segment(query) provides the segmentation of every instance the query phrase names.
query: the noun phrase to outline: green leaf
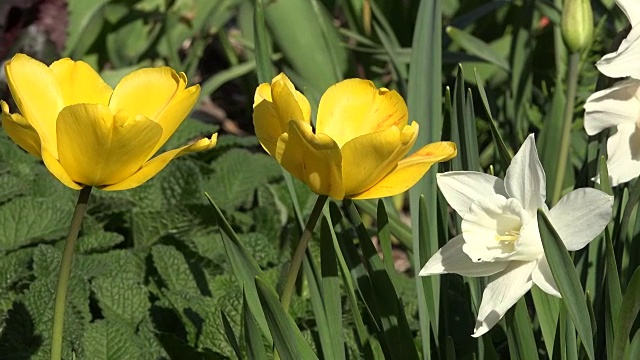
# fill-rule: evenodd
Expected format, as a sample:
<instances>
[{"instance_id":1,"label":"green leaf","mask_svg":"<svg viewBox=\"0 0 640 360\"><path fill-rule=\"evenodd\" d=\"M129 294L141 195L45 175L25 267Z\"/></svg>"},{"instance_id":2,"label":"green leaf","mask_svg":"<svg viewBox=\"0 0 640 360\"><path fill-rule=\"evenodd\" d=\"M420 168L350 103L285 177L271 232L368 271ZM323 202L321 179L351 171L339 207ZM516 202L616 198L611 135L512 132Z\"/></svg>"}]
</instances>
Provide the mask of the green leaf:
<instances>
[{"instance_id":1,"label":"green leaf","mask_svg":"<svg viewBox=\"0 0 640 360\"><path fill-rule=\"evenodd\" d=\"M148 292L146 288L135 280L128 277L119 276L115 277L99 276L92 281L92 288L98 301L100 307L105 318L124 323L134 328L148 315L150 304L148 297Z\"/></svg>"},{"instance_id":2,"label":"green leaf","mask_svg":"<svg viewBox=\"0 0 640 360\"><path fill-rule=\"evenodd\" d=\"M151 249L151 253L154 265L165 284L169 290L190 292L194 294L200 294L200 291L196 283L183 254L174 247L166 245L156 245Z\"/></svg>"},{"instance_id":3,"label":"green leaf","mask_svg":"<svg viewBox=\"0 0 640 360\"><path fill-rule=\"evenodd\" d=\"M615 338L613 350L614 359L621 359L624 354L629 342L630 333L635 320L640 310L640 267L634 271L634 272L630 280L623 298L618 315L617 320L614 324L614 336Z\"/></svg>"},{"instance_id":4,"label":"green leaf","mask_svg":"<svg viewBox=\"0 0 640 360\"><path fill-rule=\"evenodd\" d=\"M506 146L504 141L501 136L491 112L491 110L483 83L479 76L477 71L475 71L475 76L477 85L482 101L485 111L489 119L490 129L495 142L498 148L499 153L504 164L510 164L511 160L513 156L510 152Z\"/></svg>"},{"instance_id":5,"label":"green leaf","mask_svg":"<svg viewBox=\"0 0 640 360\"><path fill-rule=\"evenodd\" d=\"M311 103L316 103L320 96L328 87L341 80L347 65L347 55L346 48L342 46L338 33L326 11L318 1L280 0L276 2L270 2L265 9L265 17L271 35L296 73L300 75L300 88L307 88L305 92L311 99ZM292 31L292 29L304 29L304 31Z\"/></svg>"},{"instance_id":6,"label":"green leaf","mask_svg":"<svg viewBox=\"0 0 640 360\"><path fill-rule=\"evenodd\" d=\"M509 347L510 359L534 360L538 359L537 350L531 322L527 309L526 303L524 299L520 299L512 309L507 314L506 323L507 321L507 336Z\"/></svg>"},{"instance_id":7,"label":"green leaf","mask_svg":"<svg viewBox=\"0 0 640 360\"><path fill-rule=\"evenodd\" d=\"M337 239L334 230L331 226L327 218L323 217L320 224L320 246L321 266L322 282L321 287L327 322L331 327L342 322L342 308L340 280L338 273L338 264L337 255L335 251L334 243ZM337 360L345 358L343 330L342 327L337 327L330 332L332 347L331 345L332 358ZM328 351L328 349L323 349L323 351Z\"/></svg>"},{"instance_id":8,"label":"green leaf","mask_svg":"<svg viewBox=\"0 0 640 360\"><path fill-rule=\"evenodd\" d=\"M88 253L105 251L110 249L114 246L124 241L124 237L120 234L112 232L106 232L102 231L100 232L96 232L83 235L78 238L75 249L79 253Z\"/></svg>"},{"instance_id":9,"label":"green leaf","mask_svg":"<svg viewBox=\"0 0 640 360\"><path fill-rule=\"evenodd\" d=\"M552 357L553 353L559 316L560 300L545 293L536 286L531 289L532 296L534 303L536 313L544 341L544 343L550 358Z\"/></svg>"},{"instance_id":10,"label":"green leaf","mask_svg":"<svg viewBox=\"0 0 640 360\"><path fill-rule=\"evenodd\" d=\"M265 4L264 0L255 0L254 24L253 22L254 30L255 54L258 79L259 83L271 83L274 73L271 61L271 42L269 41L267 29L265 21Z\"/></svg>"},{"instance_id":11,"label":"green leaf","mask_svg":"<svg viewBox=\"0 0 640 360\"><path fill-rule=\"evenodd\" d=\"M455 28L451 26L446 28L447 34L460 46L469 53L477 56L482 59L507 71L510 71L510 67L508 61L488 44L468 33Z\"/></svg>"},{"instance_id":12,"label":"green leaf","mask_svg":"<svg viewBox=\"0 0 640 360\"><path fill-rule=\"evenodd\" d=\"M53 199L39 199L28 197L20 197L9 202L0 207L0 251L12 250L24 246L43 241L56 239L65 235L68 229L73 209L72 206L66 206Z\"/></svg>"},{"instance_id":13,"label":"green leaf","mask_svg":"<svg viewBox=\"0 0 640 360\"><path fill-rule=\"evenodd\" d=\"M226 337L234 351L238 359L242 359L242 354L238 343L239 343L237 338L226 314L221 309L220 314L223 324Z\"/></svg>"},{"instance_id":14,"label":"green leaf","mask_svg":"<svg viewBox=\"0 0 640 360\"><path fill-rule=\"evenodd\" d=\"M538 210L538 222L540 229L542 242L547 260L570 317L576 329L589 358L594 360L593 334L588 310L583 290L579 278L572 260L568 253L564 244L546 215L540 210Z\"/></svg>"},{"instance_id":15,"label":"green leaf","mask_svg":"<svg viewBox=\"0 0 640 360\"><path fill-rule=\"evenodd\" d=\"M97 37L102 28L104 21L101 11L110 0L87 1L81 0L67 0L67 6L69 14L68 36L66 42L64 54L76 58L81 57L86 51Z\"/></svg>"},{"instance_id":16,"label":"green leaf","mask_svg":"<svg viewBox=\"0 0 640 360\"><path fill-rule=\"evenodd\" d=\"M244 246L223 215L220 209L207 193L206 195L214 211L214 217L219 227L223 245L229 262L232 268L234 276L240 281L251 312L265 335L271 342L271 337L265 316L262 310L255 285L255 278L264 276L262 271L255 261L249 254Z\"/></svg>"},{"instance_id":17,"label":"green leaf","mask_svg":"<svg viewBox=\"0 0 640 360\"><path fill-rule=\"evenodd\" d=\"M123 323L110 319L104 319L95 321L89 325L83 339L83 344L86 358L94 360L109 360L132 359L138 359L142 357L140 342L129 324Z\"/></svg>"},{"instance_id":18,"label":"green leaf","mask_svg":"<svg viewBox=\"0 0 640 360\"><path fill-rule=\"evenodd\" d=\"M232 149L219 157L215 163L215 173L210 176L205 182L203 187L222 209L228 210L239 206L245 203L251 198L258 187L272 180L280 177L281 173L279 165L270 157L266 155L253 153L242 149Z\"/></svg>"},{"instance_id":19,"label":"green leaf","mask_svg":"<svg viewBox=\"0 0 640 360\"><path fill-rule=\"evenodd\" d=\"M264 347L263 340L256 322L248 305L246 294L243 293L243 306L242 310L243 314L244 334L247 347L248 360L267 360L268 358Z\"/></svg>"},{"instance_id":20,"label":"green leaf","mask_svg":"<svg viewBox=\"0 0 640 360\"><path fill-rule=\"evenodd\" d=\"M307 359L311 360L317 358L295 323L291 317L286 313L280 302L277 294L269 285L258 277L256 277L255 283L260 301L270 330L274 340L274 344L282 360L288 360Z\"/></svg>"}]
</instances>

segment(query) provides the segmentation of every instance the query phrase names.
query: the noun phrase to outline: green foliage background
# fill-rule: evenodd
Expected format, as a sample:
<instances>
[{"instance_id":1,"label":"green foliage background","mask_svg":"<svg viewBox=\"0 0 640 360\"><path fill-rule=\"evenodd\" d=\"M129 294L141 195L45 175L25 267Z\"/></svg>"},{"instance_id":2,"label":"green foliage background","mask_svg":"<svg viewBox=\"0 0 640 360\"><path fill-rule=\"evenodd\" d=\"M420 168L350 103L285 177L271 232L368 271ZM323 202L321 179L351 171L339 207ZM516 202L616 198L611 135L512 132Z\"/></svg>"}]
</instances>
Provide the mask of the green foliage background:
<instances>
[{"instance_id":1,"label":"green foliage background","mask_svg":"<svg viewBox=\"0 0 640 360\"><path fill-rule=\"evenodd\" d=\"M535 288L488 334L477 340L470 337L485 281L452 275L417 279L416 272L459 228L459 220L450 214L434 183L436 170L505 171L510 154L534 131L547 177L549 202L575 187L592 186L606 137L588 138L582 127L583 103L601 81L593 64L604 54L616 48L627 20L611 0L592 0L597 25L593 43L580 57L578 85L566 163L559 159L569 57L559 34L561 0L486 1L436 0L406 1L384 0L67 0L68 27L61 47L42 34L21 30L4 57L24 51L48 63L64 55L91 63L111 85L136 68L167 64L203 86L200 105L165 146L172 148L216 131L221 133L216 149L176 160L153 180L129 192L94 192L76 249L65 326L65 359L182 359L273 358L292 359L456 359L615 358L640 358L640 337L635 324L640 288L637 214L638 191L634 183L616 188L615 218L607 232L573 257L580 290L573 302L554 299ZM303 184L285 174L252 137L251 106L256 85L283 70L308 97L314 110L325 88L346 77L362 77L398 91L407 99L411 118L421 123L420 144L445 139L459 144L459 157L431 172L407 194L383 201L329 202L309 249L288 317L276 299L294 247L316 198ZM0 359L48 359L55 284L63 243L77 194L57 182L40 163L0 132ZM552 230L544 247L566 262L566 250L554 243ZM591 326L573 322L572 311L584 305ZM391 255L406 255L410 267L399 274ZM223 109L223 115L211 120L211 104ZM378 239L379 250L371 243L372 236Z\"/></svg>"}]
</instances>

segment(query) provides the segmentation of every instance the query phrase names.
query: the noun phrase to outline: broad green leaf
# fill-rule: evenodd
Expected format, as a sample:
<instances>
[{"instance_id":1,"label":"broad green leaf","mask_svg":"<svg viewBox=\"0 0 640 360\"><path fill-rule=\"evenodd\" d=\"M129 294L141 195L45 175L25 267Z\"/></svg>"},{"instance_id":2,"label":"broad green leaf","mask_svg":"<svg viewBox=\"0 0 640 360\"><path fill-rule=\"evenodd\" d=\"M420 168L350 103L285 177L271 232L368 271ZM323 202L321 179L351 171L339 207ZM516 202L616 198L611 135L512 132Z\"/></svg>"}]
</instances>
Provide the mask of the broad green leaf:
<instances>
[{"instance_id":1,"label":"broad green leaf","mask_svg":"<svg viewBox=\"0 0 640 360\"><path fill-rule=\"evenodd\" d=\"M0 207L0 251L5 251L12 250L35 243L59 238L65 235L68 229L73 209L72 205L61 203L52 199L51 200L28 197L19 197L7 203Z\"/></svg>"},{"instance_id":2,"label":"broad green leaf","mask_svg":"<svg viewBox=\"0 0 640 360\"><path fill-rule=\"evenodd\" d=\"M256 276L255 283L260 301L270 330L274 340L274 344L282 360L310 359L318 359L309 346L292 318L286 313L279 300L277 293L265 282Z\"/></svg>"},{"instance_id":3,"label":"broad green leaf","mask_svg":"<svg viewBox=\"0 0 640 360\"><path fill-rule=\"evenodd\" d=\"M247 202L252 198L257 187L270 181L280 177L281 171L279 165L270 157L266 155L253 153L242 149L232 149L219 157L215 163L215 173L205 180L203 187L222 209L229 210Z\"/></svg>"},{"instance_id":4,"label":"broad green leaf","mask_svg":"<svg viewBox=\"0 0 640 360\"><path fill-rule=\"evenodd\" d=\"M201 294L184 255L173 246L163 245L154 245L151 250L152 260L154 265L167 288L172 291L183 291L190 292L194 294Z\"/></svg>"},{"instance_id":5,"label":"broad green leaf","mask_svg":"<svg viewBox=\"0 0 640 360\"><path fill-rule=\"evenodd\" d=\"M92 282L92 288L105 319L111 319L122 323L134 328L149 314L150 303L148 297L148 291L144 286L133 279L126 277L113 277L101 276L96 278Z\"/></svg>"},{"instance_id":6,"label":"broad green leaf","mask_svg":"<svg viewBox=\"0 0 640 360\"><path fill-rule=\"evenodd\" d=\"M142 358L142 352L140 341L136 336L133 329L127 323L121 323L112 319L101 319L90 324L85 332L83 340L83 345L86 358L94 360L106 360L137 359Z\"/></svg>"},{"instance_id":7,"label":"broad green leaf","mask_svg":"<svg viewBox=\"0 0 640 360\"><path fill-rule=\"evenodd\" d=\"M124 237L120 234L113 232L106 232L102 231L83 235L77 239L76 248L75 248L78 253L88 253L105 251L110 249L114 246L124 241Z\"/></svg>"},{"instance_id":8,"label":"broad green leaf","mask_svg":"<svg viewBox=\"0 0 640 360\"><path fill-rule=\"evenodd\" d=\"M594 360L593 333L585 297L579 278L572 260L568 253L564 244L546 215L540 210L538 210L538 222L540 229L542 242L547 260L570 317L581 340L589 359Z\"/></svg>"}]
</instances>

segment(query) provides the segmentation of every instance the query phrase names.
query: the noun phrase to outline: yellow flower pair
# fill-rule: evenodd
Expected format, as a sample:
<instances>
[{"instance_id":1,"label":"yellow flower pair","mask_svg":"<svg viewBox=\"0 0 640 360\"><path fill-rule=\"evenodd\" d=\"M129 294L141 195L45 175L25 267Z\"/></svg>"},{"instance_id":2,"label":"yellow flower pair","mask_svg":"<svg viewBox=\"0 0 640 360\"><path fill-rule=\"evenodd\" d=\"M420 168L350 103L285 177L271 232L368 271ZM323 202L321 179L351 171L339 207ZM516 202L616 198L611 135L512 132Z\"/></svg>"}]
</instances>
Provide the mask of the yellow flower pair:
<instances>
[{"instance_id":1,"label":"yellow flower pair","mask_svg":"<svg viewBox=\"0 0 640 360\"><path fill-rule=\"evenodd\" d=\"M455 144L451 142L439 142L427 145L405 158L415 142L418 134L418 123L408 124L408 111L403 98L395 91L379 89L370 81L358 79L349 79L333 85L322 96L318 110L315 133L311 125L311 114L309 102L293 85L283 73L274 78L270 84L260 84L255 93L253 118L256 133L264 149L294 176L307 184L314 192L337 199L349 198L360 199L377 198L395 195L407 190L412 186L428 171L432 164L453 158L457 154Z\"/></svg>"},{"instance_id":2,"label":"yellow flower pair","mask_svg":"<svg viewBox=\"0 0 640 360\"><path fill-rule=\"evenodd\" d=\"M129 74L112 90L87 63L64 58L48 66L21 53L6 63L5 70L10 89L21 114L10 113L8 104L1 100L3 130L22 148L43 160L50 172L68 187L79 189L85 186L94 186L106 190L124 190L140 185L162 170L173 158L189 153L209 149L215 146L218 135L154 156L191 111L199 96L200 86L186 87L186 76L167 67L140 69ZM345 80L329 88L323 96L319 106L315 134L311 126L311 114L309 102L292 84L284 74L280 74L269 84L261 84L255 92L253 117L256 133L263 147L290 173L307 184L314 192L337 199L350 198L374 198L394 195L409 189L426 173L432 164L450 159L456 155L455 144L448 142L433 143L404 158L415 142L418 134L418 123L409 124L406 103L397 92L377 88L369 81L357 79Z\"/></svg>"}]
</instances>

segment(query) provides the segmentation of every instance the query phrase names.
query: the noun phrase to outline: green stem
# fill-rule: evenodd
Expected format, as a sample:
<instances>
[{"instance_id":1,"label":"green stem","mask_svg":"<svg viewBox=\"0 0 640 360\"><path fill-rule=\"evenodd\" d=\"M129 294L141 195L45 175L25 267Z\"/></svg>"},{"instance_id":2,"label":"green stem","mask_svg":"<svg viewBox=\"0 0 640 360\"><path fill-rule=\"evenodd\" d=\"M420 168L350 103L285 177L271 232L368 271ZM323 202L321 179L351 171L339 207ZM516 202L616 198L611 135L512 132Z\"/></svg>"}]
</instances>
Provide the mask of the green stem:
<instances>
[{"instance_id":1,"label":"green stem","mask_svg":"<svg viewBox=\"0 0 640 360\"><path fill-rule=\"evenodd\" d=\"M569 155L571 126L573 118L576 93L578 81L580 57L580 53L572 53L570 56L568 69L566 98L560 147L558 155L557 171L551 201L551 206L559 200L562 190L562 186L565 175L566 168Z\"/></svg>"},{"instance_id":2,"label":"green stem","mask_svg":"<svg viewBox=\"0 0 640 360\"><path fill-rule=\"evenodd\" d=\"M92 187L86 186L80 191L68 234L65 244L59 270L54 309L52 332L52 340L50 358L52 360L60 360L62 356L62 349L65 307L69 281L71 272L75 244L80 230L83 218L86 212Z\"/></svg>"},{"instance_id":3,"label":"green stem","mask_svg":"<svg viewBox=\"0 0 640 360\"><path fill-rule=\"evenodd\" d=\"M304 229L295 251L288 270L286 279L282 290L281 301L285 311L288 311L295 284L300 267L306 251L307 246L312 236L316 224L322 212L322 210L328 198L326 195L319 195L313 209L307 222Z\"/></svg>"}]
</instances>

